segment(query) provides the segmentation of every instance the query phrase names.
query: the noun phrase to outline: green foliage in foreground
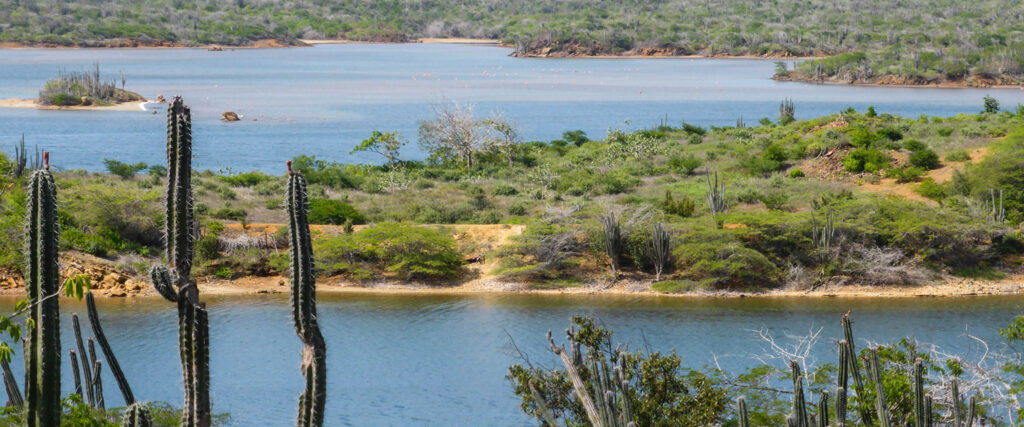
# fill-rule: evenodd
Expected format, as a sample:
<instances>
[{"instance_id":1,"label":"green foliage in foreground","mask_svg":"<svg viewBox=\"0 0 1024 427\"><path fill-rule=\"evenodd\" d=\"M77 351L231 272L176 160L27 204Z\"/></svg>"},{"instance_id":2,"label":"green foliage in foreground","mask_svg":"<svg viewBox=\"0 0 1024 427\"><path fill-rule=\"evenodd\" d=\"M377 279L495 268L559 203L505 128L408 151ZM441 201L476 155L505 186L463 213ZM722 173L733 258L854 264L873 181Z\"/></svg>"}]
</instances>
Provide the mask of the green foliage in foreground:
<instances>
[{"instance_id":1,"label":"green foliage in foreground","mask_svg":"<svg viewBox=\"0 0 1024 427\"><path fill-rule=\"evenodd\" d=\"M512 364L506 377L520 400L523 412L547 425L588 425L597 419L610 426L643 425L676 425L693 426L716 425L834 425L822 422L824 418L843 425L973 425L968 419L986 425L1010 425L1024 415L1017 397L1024 382L1020 348L1009 347L997 354L1009 361L999 369L969 367L970 361L928 349L907 338L855 352L853 332L844 315L844 339L838 343L838 364L807 365L810 359L789 360L780 353L782 368L773 362L756 366L735 375L716 368L694 369L684 367L678 355L651 350L628 352L623 344L613 344L611 331L599 326L590 318L574 317L566 334L567 344L557 344L549 331L547 339L561 369L545 367L522 355L524 364ZM1012 343L1024 341L1024 315L1001 333Z\"/></svg>"},{"instance_id":2,"label":"green foliage in foreground","mask_svg":"<svg viewBox=\"0 0 1024 427\"><path fill-rule=\"evenodd\" d=\"M122 427L122 413L125 408L112 408L105 410L95 409L83 401L82 397L76 394L72 394L65 397L62 401L63 414L61 420L61 427ZM150 412L153 425L161 427L172 427L179 426L181 422L181 410L165 402L150 402L146 404ZM17 408L8 406L0 409L0 425L24 425L24 414ZM230 414L225 413L213 415L212 420L212 426L221 426L228 425L231 420Z\"/></svg>"}]
</instances>

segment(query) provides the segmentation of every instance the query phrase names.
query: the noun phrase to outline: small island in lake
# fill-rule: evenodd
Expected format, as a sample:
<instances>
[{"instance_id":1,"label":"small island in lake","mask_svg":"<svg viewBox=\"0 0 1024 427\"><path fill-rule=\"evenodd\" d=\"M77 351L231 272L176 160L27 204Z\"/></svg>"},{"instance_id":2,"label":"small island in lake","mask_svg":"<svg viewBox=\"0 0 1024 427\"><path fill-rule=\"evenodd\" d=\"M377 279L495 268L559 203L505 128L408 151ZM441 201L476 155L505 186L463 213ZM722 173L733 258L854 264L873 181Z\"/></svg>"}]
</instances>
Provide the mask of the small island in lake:
<instances>
[{"instance_id":1,"label":"small island in lake","mask_svg":"<svg viewBox=\"0 0 1024 427\"><path fill-rule=\"evenodd\" d=\"M137 93L125 89L126 77L122 72L120 76L121 84L119 88L115 80L104 81L101 76L99 67L96 63L91 71L73 71L69 72L63 69L59 70L56 78L48 80L40 90L38 98L34 99L13 98L0 101L0 107L19 108L60 109L100 109L123 110L145 110L142 104L149 100Z\"/></svg>"}]
</instances>

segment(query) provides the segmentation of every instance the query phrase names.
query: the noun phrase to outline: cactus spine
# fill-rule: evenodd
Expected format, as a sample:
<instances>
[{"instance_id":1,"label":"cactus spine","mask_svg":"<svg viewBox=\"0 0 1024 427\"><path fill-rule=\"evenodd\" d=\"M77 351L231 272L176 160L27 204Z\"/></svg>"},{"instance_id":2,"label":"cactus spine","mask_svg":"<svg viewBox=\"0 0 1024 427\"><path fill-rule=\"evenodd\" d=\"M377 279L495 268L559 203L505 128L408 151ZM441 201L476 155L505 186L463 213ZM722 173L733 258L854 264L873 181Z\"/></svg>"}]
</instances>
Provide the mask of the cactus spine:
<instances>
[{"instance_id":1,"label":"cactus spine","mask_svg":"<svg viewBox=\"0 0 1024 427\"><path fill-rule=\"evenodd\" d=\"M179 345L183 372L184 394L182 427L208 427L211 423L211 414L209 394L209 328L207 311L204 304L200 302L198 290L190 275L193 250L193 221L191 175L192 144L190 110L184 104L181 98L176 96L168 107L167 144L168 174L166 192L166 209L165 232L167 261L170 267L156 266L150 272L155 289L168 300L177 303L179 322Z\"/></svg>"},{"instance_id":2,"label":"cactus spine","mask_svg":"<svg viewBox=\"0 0 1024 427\"><path fill-rule=\"evenodd\" d=\"M29 184L25 242L28 261L25 269L26 290L29 307L27 316L29 325L26 343L26 373L25 398L27 409L26 422L29 427L60 426L61 411L60 392L60 361L61 355L58 293L59 285L57 209L56 187L49 169L49 154L44 151L44 167L32 174Z\"/></svg>"},{"instance_id":3,"label":"cactus spine","mask_svg":"<svg viewBox=\"0 0 1024 427\"><path fill-rule=\"evenodd\" d=\"M153 425L150 413L148 407L141 403L135 403L128 406L124 411L122 415L122 427L152 427Z\"/></svg>"},{"instance_id":4,"label":"cactus spine","mask_svg":"<svg viewBox=\"0 0 1024 427\"><path fill-rule=\"evenodd\" d=\"M298 427L318 427L323 425L326 394L326 346L317 322L314 267L311 239L307 217L308 213L308 204L306 182L302 174L292 171L290 160L288 164L287 208L289 216L291 279L291 299L293 319L297 335L304 344L302 370L305 380L305 388L299 399Z\"/></svg>"}]
</instances>

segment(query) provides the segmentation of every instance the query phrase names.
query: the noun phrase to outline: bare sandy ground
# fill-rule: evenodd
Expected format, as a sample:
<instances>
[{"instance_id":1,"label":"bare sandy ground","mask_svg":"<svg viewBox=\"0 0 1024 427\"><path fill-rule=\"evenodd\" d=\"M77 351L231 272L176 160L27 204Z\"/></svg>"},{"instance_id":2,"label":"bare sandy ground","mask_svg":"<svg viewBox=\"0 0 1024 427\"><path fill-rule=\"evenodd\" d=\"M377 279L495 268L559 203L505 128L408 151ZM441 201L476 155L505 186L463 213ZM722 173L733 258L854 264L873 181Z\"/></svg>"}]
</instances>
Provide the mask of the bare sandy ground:
<instances>
[{"instance_id":1,"label":"bare sandy ground","mask_svg":"<svg viewBox=\"0 0 1024 427\"><path fill-rule=\"evenodd\" d=\"M85 106L63 106L41 105L37 104L35 99L11 98L7 99L0 99L0 108L21 108L47 110L91 110L114 111L146 111L144 104L153 101L137 102L129 102L116 104L108 106L95 105Z\"/></svg>"},{"instance_id":2,"label":"bare sandy ground","mask_svg":"<svg viewBox=\"0 0 1024 427\"><path fill-rule=\"evenodd\" d=\"M317 285L318 292L329 294L433 295L477 295L502 293L552 295L625 295L661 297L785 297L834 297L847 298L896 297L901 298L924 297L954 297L992 295L1015 295L1024 293L1024 274L997 281L956 279L920 286L869 286L847 285L839 287L810 290L786 289L757 293L729 292L694 292L667 294L651 290L649 282L622 281L614 285L602 284L592 284L579 287L556 289L532 289L524 284L500 282L490 278L481 279L454 286L443 286L398 282L357 283L333 278L319 279ZM269 277L251 277L233 280L212 280L198 283L201 291L205 295L289 294L289 279L282 276ZM142 295L155 294L153 290L147 289Z\"/></svg>"}]
</instances>

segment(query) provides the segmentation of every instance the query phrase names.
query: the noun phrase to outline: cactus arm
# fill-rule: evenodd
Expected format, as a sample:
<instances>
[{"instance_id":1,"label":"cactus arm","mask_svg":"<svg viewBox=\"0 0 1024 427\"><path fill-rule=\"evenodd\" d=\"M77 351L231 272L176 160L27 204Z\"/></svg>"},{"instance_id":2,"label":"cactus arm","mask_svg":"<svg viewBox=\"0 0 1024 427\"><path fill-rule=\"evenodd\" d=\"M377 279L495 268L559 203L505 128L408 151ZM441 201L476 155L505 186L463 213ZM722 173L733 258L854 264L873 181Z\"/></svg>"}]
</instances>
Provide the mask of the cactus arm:
<instances>
[{"instance_id":1,"label":"cactus arm","mask_svg":"<svg viewBox=\"0 0 1024 427\"><path fill-rule=\"evenodd\" d=\"M101 410L105 410L105 403L103 393L101 373L102 371L102 362L99 360L94 360L94 367L93 365L94 377L93 382L94 384L97 404L96 407Z\"/></svg>"},{"instance_id":2,"label":"cactus arm","mask_svg":"<svg viewBox=\"0 0 1024 427\"><path fill-rule=\"evenodd\" d=\"M841 387L837 389L836 396L836 425L839 427L846 427L847 409L847 396L845 388Z\"/></svg>"},{"instance_id":3,"label":"cactus arm","mask_svg":"<svg viewBox=\"0 0 1024 427\"><path fill-rule=\"evenodd\" d=\"M973 427L977 412L977 394L971 396L968 411L965 427Z\"/></svg>"},{"instance_id":4,"label":"cactus arm","mask_svg":"<svg viewBox=\"0 0 1024 427\"><path fill-rule=\"evenodd\" d=\"M829 427L828 398L828 392L822 392L819 401L818 405L817 422L817 427Z\"/></svg>"},{"instance_id":5,"label":"cactus arm","mask_svg":"<svg viewBox=\"0 0 1024 427\"><path fill-rule=\"evenodd\" d=\"M870 368L869 372L875 385L876 399L876 410L880 427L890 427L891 424L882 378L881 366L878 357L877 349L871 349L869 353L870 358L869 363Z\"/></svg>"},{"instance_id":6,"label":"cactus arm","mask_svg":"<svg viewBox=\"0 0 1024 427\"><path fill-rule=\"evenodd\" d=\"M954 421L953 427L961 427L963 424L963 419L961 397L959 390L959 382L956 378L952 378L950 385L951 389L952 410Z\"/></svg>"},{"instance_id":7,"label":"cactus arm","mask_svg":"<svg viewBox=\"0 0 1024 427\"><path fill-rule=\"evenodd\" d=\"M741 396L737 398L738 423L739 427L749 427L749 420L748 409L746 404L745 397Z\"/></svg>"},{"instance_id":8,"label":"cactus arm","mask_svg":"<svg viewBox=\"0 0 1024 427\"><path fill-rule=\"evenodd\" d=\"M6 360L0 359L0 368L2 368L2 374L8 397L8 399L15 408L23 408L24 402L20 389L8 362Z\"/></svg>"},{"instance_id":9,"label":"cactus arm","mask_svg":"<svg viewBox=\"0 0 1024 427\"><path fill-rule=\"evenodd\" d=\"M534 386L534 382L530 381L528 385L533 399L537 407L537 412L541 417L541 419L545 422L547 426L554 427L558 425L555 418L546 404L543 398Z\"/></svg>"},{"instance_id":10,"label":"cactus arm","mask_svg":"<svg viewBox=\"0 0 1024 427\"><path fill-rule=\"evenodd\" d=\"M81 396L90 406L95 407L94 387L92 381L93 377L91 367L91 363L88 358L88 354L82 338L79 319L77 314L72 314L72 324L78 350L78 354L81 358L81 364L84 382L85 396Z\"/></svg>"},{"instance_id":11,"label":"cactus arm","mask_svg":"<svg viewBox=\"0 0 1024 427\"><path fill-rule=\"evenodd\" d=\"M923 427L926 425L925 409L924 382L924 374L923 359L917 358L914 364L914 380L913 384L914 398L914 406L916 426Z\"/></svg>"},{"instance_id":12,"label":"cactus arm","mask_svg":"<svg viewBox=\"0 0 1024 427\"><path fill-rule=\"evenodd\" d=\"M75 387L74 393L81 397L83 393L82 386L80 369L78 364L78 360L74 348L69 350L70 363L72 367L74 381Z\"/></svg>"},{"instance_id":13,"label":"cactus arm","mask_svg":"<svg viewBox=\"0 0 1024 427\"><path fill-rule=\"evenodd\" d=\"M26 423L30 427L59 425L62 411L60 399L60 364L61 352L60 343L59 302L55 296L59 290L58 238L56 186L49 168L49 153L43 152L44 167L33 173L29 184L25 239L27 262L24 276L26 280L26 294L29 305L27 317L33 324L26 338L26 372L25 399L27 408Z\"/></svg>"},{"instance_id":14,"label":"cactus arm","mask_svg":"<svg viewBox=\"0 0 1024 427\"><path fill-rule=\"evenodd\" d=\"M793 411L794 421L798 427L809 427L804 391L803 390L803 377L799 363L791 360L790 364L794 387Z\"/></svg>"},{"instance_id":15,"label":"cactus arm","mask_svg":"<svg viewBox=\"0 0 1024 427\"><path fill-rule=\"evenodd\" d=\"M91 327L94 335L103 353L122 394L126 405L130 405L135 403L135 398L120 366L105 336L99 318L94 298L91 292L86 293L86 303Z\"/></svg>"},{"instance_id":16,"label":"cactus arm","mask_svg":"<svg viewBox=\"0 0 1024 427\"><path fill-rule=\"evenodd\" d=\"M150 277L157 292L166 299L171 302L177 302L178 295L174 288L174 286L168 269L164 266L160 265L155 265L150 270Z\"/></svg>"},{"instance_id":17,"label":"cactus arm","mask_svg":"<svg viewBox=\"0 0 1024 427\"><path fill-rule=\"evenodd\" d=\"M847 354L846 358L849 363L849 371L854 381L854 388L859 399L857 408L861 418L862 423L868 425L872 424L872 420L871 413L867 404L862 397L865 396L865 390L863 378L861 374L852 333L852 326L848 312L841 317L841 322L844 332L844 337L846 341L846 346Z\"/></svg>"}]
</instances>

